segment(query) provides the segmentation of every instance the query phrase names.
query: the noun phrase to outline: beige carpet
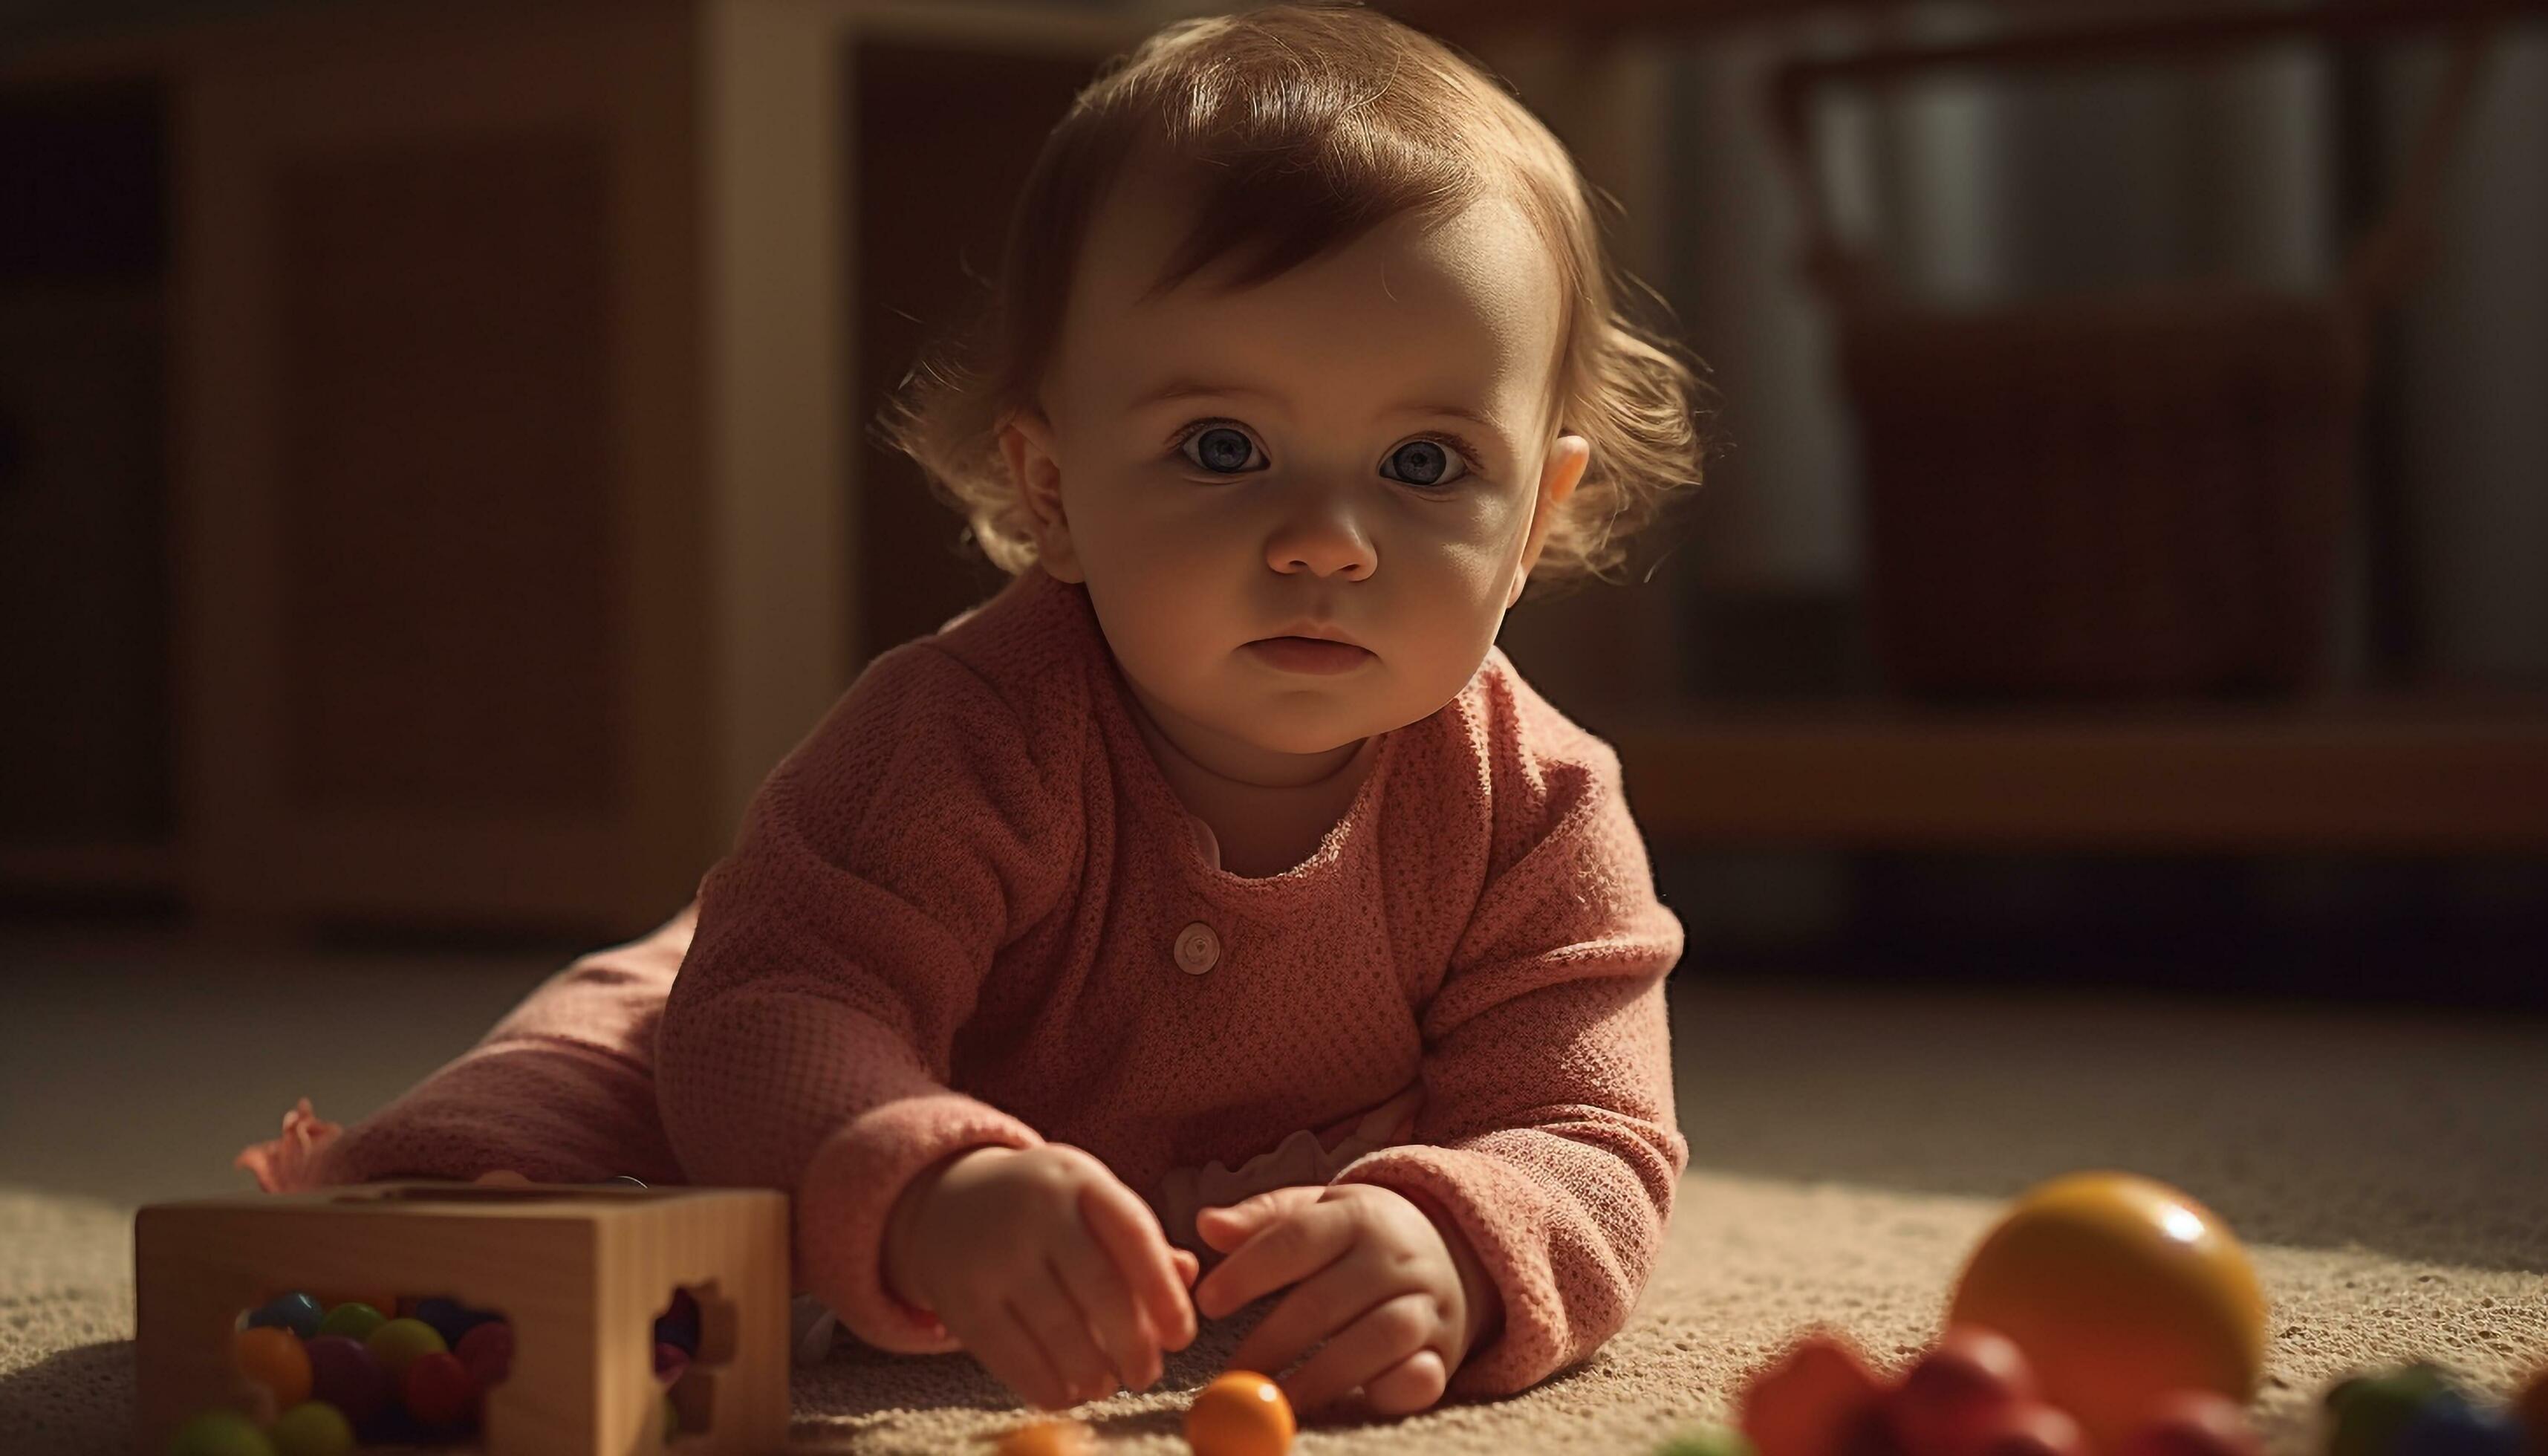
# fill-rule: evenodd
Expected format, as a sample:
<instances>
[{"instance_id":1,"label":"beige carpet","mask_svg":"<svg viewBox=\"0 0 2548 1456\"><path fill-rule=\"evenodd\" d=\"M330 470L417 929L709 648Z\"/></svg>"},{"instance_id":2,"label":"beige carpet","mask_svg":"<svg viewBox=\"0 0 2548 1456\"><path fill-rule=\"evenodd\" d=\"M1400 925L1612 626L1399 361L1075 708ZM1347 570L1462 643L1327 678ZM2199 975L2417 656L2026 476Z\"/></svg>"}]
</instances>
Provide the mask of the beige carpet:
<instances>
[{"instance_id":1,"label":"beige carpet","mask_svg":"<svg viewBox=\"0 0 2548 1456\"><path fill-rule=\"evenodd\" d=\"M2008 1197L2046 1176L2079 1167L2126 1167L2176 1183L2208 1203L2247 1239L2273 1306L2269 1379L2254 1411L2276 1456L2293 1456L2317 1441L2317 1396L2342 1373L2372 1365L2434 1357L2499 1399L2548 1360L2548 1027L2501 1018L2101 999L2037 1000L1688 985L1675 987L1682 1119L1695 1154L1665 1257L1632 1322L1589 1363L1506 1401L1373 1422L1331 1417L1303 1432L1299 1452L1638 1452L1695 1421L1725 1416L1738 1379L1816 1320L1846 1328L1888 1369L1933 1338L1956 1270ZM121 1451L132 1401L130 1205L0 1185L0 1452ZM1021 1412L968 1359L886 1357L847 1345L795 1380L796 1447L810 1451L980 1451L970 1439L1018 1424ZM1111 1451L1180 1451L1179 1410L1267 1303L1210 1328L1153 1393L1084 1408Z\"/></svg>"}]
</instances>

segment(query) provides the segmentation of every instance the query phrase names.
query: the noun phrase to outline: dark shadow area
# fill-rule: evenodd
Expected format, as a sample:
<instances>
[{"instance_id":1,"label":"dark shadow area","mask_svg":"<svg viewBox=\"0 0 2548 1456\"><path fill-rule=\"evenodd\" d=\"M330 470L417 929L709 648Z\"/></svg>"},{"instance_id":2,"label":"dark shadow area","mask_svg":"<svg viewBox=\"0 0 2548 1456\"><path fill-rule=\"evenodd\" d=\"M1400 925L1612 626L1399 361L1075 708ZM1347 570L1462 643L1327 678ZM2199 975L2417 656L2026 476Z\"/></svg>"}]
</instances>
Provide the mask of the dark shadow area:
<instances>
[{"instance_id":1,"label":"dark shadow area","mask_svg":"<svg viewBox=\"0 0 2548 1456\"><path fill-rule=\"evenodd\" d=\"M8 1432L8 1449L23 1456L86 1456L131 1450L133 1415L137 1400L134 1342L129 1338L84 1344L57 1352L25 1367L0 1375L0 1417Z\"/></svg>"},{"instance_id":2,"label":"dark shadow area","mask_svg":"<svg viewBox=\"0 0 2548 1456\"><path fill-rule=\"evenodd\" d=\"M1778 981L2037 991L2106 990L2186 993L2221 1000L2427 1007L2548 1014L2548 859L2528 856L2395 858L2354 855L2187 856L1863 853L1785 856L1657 855L1657 882L1689 931L1690 956L1727 974ZM1797 897L1786 914L1764 908L1781 891Z\"/></svg>"}]
</instances>

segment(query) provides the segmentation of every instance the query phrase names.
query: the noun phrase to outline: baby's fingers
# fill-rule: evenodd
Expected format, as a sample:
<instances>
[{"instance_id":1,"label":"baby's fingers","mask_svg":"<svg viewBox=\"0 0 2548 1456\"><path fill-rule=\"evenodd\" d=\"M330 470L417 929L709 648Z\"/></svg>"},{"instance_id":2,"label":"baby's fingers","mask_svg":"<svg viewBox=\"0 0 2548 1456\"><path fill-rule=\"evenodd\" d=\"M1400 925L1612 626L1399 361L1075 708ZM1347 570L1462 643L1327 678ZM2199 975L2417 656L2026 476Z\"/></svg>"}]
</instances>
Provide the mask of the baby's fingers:
<instances>
[{"instance_id":1,"label":"baby's fingers","mask_svg":"<svg viewBox=\"0 0 2548 1456\"><path fill-rule=\"evenodd\" d=\"M1382 1413L1406 1413L1431 1406L1445 1389L1444 1365L1432 1345L1441 1332L1428 1296L1410 1292L1373 1307L1328 1340L1282 1385L1293 1407L1306 1414L1362 1386Z\"/></svg>"},{"instance_id":2,"label":"baby's fingers","mask_svg":"<svg viewBox=\"0 0 2548 1456\"><path fill-rule=\"evenodd\" d=\"M1006 1303L995 1297L980 1307L947 1317L949 1326L960 1339L965 1349L1000 1383L1033 1405L1051 1410L1072 1405L1066 1383L1017 1315Z\"/></svg>"},{"instance_id":3,"label":"baby's fingers","mask_svg":"<svg viewBox=\"0 0 2548 1456\"><path fill-rule=\"evenodd\" d=\"M1120 1182L1109 1180L1084 1188L1080 1201L1083 1220L1098 1243L1114 1261L1137 1304L1148 1313L1149 1326L1165 1349L1184 1349L1196 1335L1194 1309L1171 1249L1149 1208Z\"/></svg>"},{"instance_id":4,"label":"baby's fingers","mask_svg":"<svg viewBox=\"0 0 2548 1456\"><path fill-rule=\"evenodd\" d=\"M1055 1270L1085 1315L1089 1328L1107 1354L1123 1386L1137 1392L1147 1388L1159 1375L1161 1362L1157 1345L1112 1257L1083 1229L1074 1229L1055 1250Z\"/></svg>"}]
</instances>

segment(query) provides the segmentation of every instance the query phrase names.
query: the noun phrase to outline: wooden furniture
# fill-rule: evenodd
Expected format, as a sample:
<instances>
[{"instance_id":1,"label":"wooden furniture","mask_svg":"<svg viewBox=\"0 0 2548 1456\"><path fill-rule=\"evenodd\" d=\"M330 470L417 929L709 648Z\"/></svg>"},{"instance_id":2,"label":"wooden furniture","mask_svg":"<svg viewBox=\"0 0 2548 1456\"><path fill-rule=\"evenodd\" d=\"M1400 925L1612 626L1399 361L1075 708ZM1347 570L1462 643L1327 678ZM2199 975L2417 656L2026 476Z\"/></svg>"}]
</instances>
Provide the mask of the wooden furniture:
<instances>
[{"instance_id":1,"label":"wooden furniture","mask_svg":"<svg viewBox=\"0 0 2548 1456\"><path fill-rule=\"evenodd\" d=\"M134 230L165 216L164 265L115 300L165 363L164 515L165 641L112 644L160 679L163 738L2 756L27 784L79 774L167 779L157 816L45 813L0 823L0 882L18 890L165 892L211 929L268 936L337 919L615 937L661 921L725 850L753 789L848 685L874 645L933 628L973 596L921 533L952 543L958 522L860 438L903 353L903 317L941 314L1049 126L1096 65L1151 28L1131 16L1019 5L694 0L466 1L309 8L57 41L0 61L0 116L75 117L102 95L141 96L165 170L136 169ZM47 556L81 549L66 531L8 548ZM128 416L80 426L86 437L135 428Z\"/></svg>"},{"instance_id":2,"label":"wooden furniture","mask_svg":"<svg viewBox=\"0 0 2548 1456\"><path fill-rule=\"evenodd\" d=\"M1658 846L1686 850L1752 845L2166 853L2346 851L2418 854L2548 853L2548 693L2331 697L2302 704L2153 703L2107 708L1945 709L1902 703L1758 705L1623 718L1609 728L1639 824Z\"/></svg>"},{"instance_id":3,"label":"wooden furniture","mask_svg":"<svg viewBox=\"0 0 2548 1456\"><path fill-rule=\"evenodd\" d=\"M383 1289L442 1298L500 1315L511 1323L515 1346L508 1377L486 1392L478 1448L491 1456L606 1456L663 1449L663 1392L654 1375L654 1318L684 1288L700 1305L700 1349L671 1391L682 1426L678 1449L709 1456L756 1456L784 1448L788 1426L788 1210L785 1195L768 1190L562 1186L508 1187L402 1182L285 1195L252 1195L150 1205L136 1211L135 1232L138 1404L135 1450L158 1456L184 1421L210 1409L230 1408L269 1423L273 1397L234 1364L234 1336L248 1315L279 1294Z\"/></svg>"},{"instance_id":4,"label":"wooden furniture","mask_svg":"<svg viewBox=\"0 0 2548 1456\"><path fill-rule=\"evenodd\" d=\"M2 658L53 714L1 760L0 891L170 896L208 929L268 935L338 920L542 931L606 943L661 922L726 848L752 789L880 649L934 627L995 583L956 553L958 522L866 428L925 333L953 318L993 268L1009 198L1073 91L1173 8L848 0L390 0L58 39L0 58L0 125L42 132L106 112L76 173L119 199L95 230L18 246L60 207L0 208L0 353L18 337L42 364L66 307L137 362L0 370L0 417L17 398L47 463L112 443L123 452L87 475L34 474L35 500L0 499L0 564L123 595L57 599L77 648ZM1641 817L1661 844L2479 847L2548 843L2534 786L2548 764L2548 708L2516 698L2477 719L2437 693L2249 708L2137 705L2128 714L1692 702L1679 692L1670 578L1524 606L1502 640L1553 701L1618 738ZM1511 79L1625 213L1616 240L1634 272L1659 278L1670 236L1669 71L1649 37L1768 6L1401 4ZM37 267L46 313L12 312L29 259L123 258L113 281L82 293ZM108 489L121 504L113 531L74 531L71 494ZM113 654L125 677L73 682L65 665ZM2386 809L2339 808L2361 784L2388 784ZM67 380L96 417L53 407Z\"/></svg>"}]
</instances>

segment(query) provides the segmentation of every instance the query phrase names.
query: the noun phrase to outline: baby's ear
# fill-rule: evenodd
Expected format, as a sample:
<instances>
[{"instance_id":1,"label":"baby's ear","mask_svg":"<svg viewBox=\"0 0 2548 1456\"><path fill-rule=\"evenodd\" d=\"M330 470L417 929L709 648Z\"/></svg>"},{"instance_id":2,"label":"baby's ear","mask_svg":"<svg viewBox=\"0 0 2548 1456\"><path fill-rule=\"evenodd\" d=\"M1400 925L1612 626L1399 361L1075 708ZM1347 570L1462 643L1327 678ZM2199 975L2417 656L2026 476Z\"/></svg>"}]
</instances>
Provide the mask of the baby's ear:
<instances>
[{"instance_id":1,"label":"baby's ear","mask_svg":"<svg viewBox=\"0 0 2548 1456\"><path fill-rule=\"evenodd\" d=\"M1060 472L1054 433L1041 410L1031 409L1011 413L999 427L998 444L1012 483L1026 506L1030 525L1038 544L1038 558L1048 573L1065 582L1084 581L1071 542L1062 499Z\"/></svg>"}]
</instances>

